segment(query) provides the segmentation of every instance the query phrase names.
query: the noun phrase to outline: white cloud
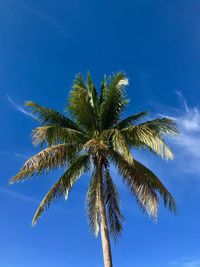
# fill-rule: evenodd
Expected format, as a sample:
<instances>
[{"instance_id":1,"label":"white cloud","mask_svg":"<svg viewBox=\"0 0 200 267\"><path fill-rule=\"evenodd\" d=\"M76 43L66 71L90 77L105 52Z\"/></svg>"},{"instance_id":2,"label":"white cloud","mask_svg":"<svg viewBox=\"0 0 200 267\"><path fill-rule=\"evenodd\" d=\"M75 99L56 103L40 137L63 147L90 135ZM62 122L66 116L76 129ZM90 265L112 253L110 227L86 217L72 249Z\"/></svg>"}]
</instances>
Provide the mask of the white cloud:
<instances>
[{"instance_id":1,"label":"white cloud","mask_svg":"<svg viewBox=\"0 0 200 267\"><path fill-rule=\"evenodd\" d=\"M17 157L17 158L26 160L27 159L31 156L30 155L18 153L17 152L13 152L2 150L0 151L0 155L5 155Z\"/></svg>"},{"instance_id":2,"label":"white cloud","mask_svg":"<svg viewBox=\"0 0 200 267\"><path fill-rule=\"evenodd\" d=\"M169 115L159 114L162 116L168 117L176 120L178 127L180 131L180 136L170 139L175 148L175 154L178 167L180 167L180 170L188 172L200 172L200 163L199 165L200 157L200 111L198 107L190 107L180 91L176 91L176 93L179 97L183 104L184 108L183 110L179 110L175 112L174 109L169 110Z\"/></svg>"},{"instance_id":3,"label":"white cloud","mask_svg":"<svg viewBox=\"0 0 200 267\"><path fill-rule=\"evenodd\" d=\"M30 157L29 155L17 153L18 152L13 152L13 155L17 157L22 159L26 159Z\"/></svg>"},{"instance_id":4,"label":"white cloud","mask_svg":"<svg viewBox=\"0 0 200 267\"><path fill-rule=\"evenodd\" d=\"M196 136L188 135L184 133L182 133L179 138L175 141L178 146L183 149L183 152L181 153L186 154L194 156L192 157L200 158L200 137Z\"/></svg>"},{"instance_id":5,"label":"white cloud","mask_svg":"<svg viewBox=\"0 0 200 267\"><path fill-rule=\"evenodd\" d=\"M41 200L25 195L14 191L7 188L0 188L0 193L8 196L9 197L15 198L17 200L27 202L38 205L41 203ZM62 212L63 210L63 209L55 205L51 205L51 209L53 209L53 210Z\"/></svg>"},{"instance_id":6,"label":"white cloud","mask_svg":"<svg viewBox=\"0 0 200 267\"><path fill-rule=\"evenodd\" d=\"M198 108L196 107L189 107L186 100L183 96L181 92L176 92L177 94L183 102L184 104L185 110L181 116L177 118L179 120L177 120L182 129L189 132L199 132L200 130L200 112Z\"/></svg>"},{"instance_id":7,"label":"white cloud","mask_svg":"<svg viewBox=\"0 0 200 267\"><path fill-rule=\"evenodd\" d=\"M22 106L14 101L9 95L6 95L7 99L12 106L17 110L25 115L26 115L32 118L35 118L35 116L29 112L24 109L23 106Z\"/></svg>"},{"instance_id":8,"label":"white cloud","mask_svg":"<svg viewBox=\"0 0 200 267\"><path fill-rule=\"evenodd\" d=\"M169 262L169 265L176 267L200 267L200 259L180 259L182 260L174 261Z\"/></svg>"},{"instance_id":9,"label":"white cloud","mask_svg":"<svg viewBox=\"0 0 200 267\"><path fill-rule=\"evenodd\" d=\"M15 3L19 6L26 10L31 12L32 13L37 16L45 22L52 26L52 27L64 37L66 36L66 34L62 27L55 21L51 18L45 14L39 11L31 6L28 5L23 2L22 2L18 0L14 0Z\"/></svg>"},{"instance_id":10,"label":"white cloud","mask_svg":"<svg viewBox=\"0 0 200 267\"><path fill-rule=\"evenodd\" d=\"M0 192L3 194L5 194L12 197L22 201L25 201L30 202L34 204L38 204L40 203L39 200L33 198L28 196L26 196L22 194L20 194L14 191L4 188L0 188Z\"/></svg>"}]
</instances>

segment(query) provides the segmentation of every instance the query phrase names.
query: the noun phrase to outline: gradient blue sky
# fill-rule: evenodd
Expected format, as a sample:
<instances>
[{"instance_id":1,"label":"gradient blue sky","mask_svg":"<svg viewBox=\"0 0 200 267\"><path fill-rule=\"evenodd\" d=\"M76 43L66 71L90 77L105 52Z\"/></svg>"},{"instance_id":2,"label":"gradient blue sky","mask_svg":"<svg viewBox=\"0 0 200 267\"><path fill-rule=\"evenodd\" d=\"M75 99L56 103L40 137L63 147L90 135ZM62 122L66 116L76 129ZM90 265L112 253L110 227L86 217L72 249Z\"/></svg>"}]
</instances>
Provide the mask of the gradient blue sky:
<instances>
[{"instance_id":1,"label":"gradient blue sky","mask_svg":"<svg viewBox=\"0 0 200 267\"><path fill-rule=\"evenodd\" d=\"M60 172L51 173L50 175L12 186L7 185L8 179L17 172L27 158L39 150L31 146L31 130L38 125L23 106L24 100L31 100L62 111L65 105L72 81L76 73L90 71L97 85L101 82L104 72L108 74L120 70L125 70L131 80L127 92L131 100L126 115L150 108L153 117L165 115L173 117L177 120L182 133L179 139L168 140L175 150L176 161L166 162L147 153L135 153L135 156L158 174L174 195L179 209L178 215L174 216L166 211L161 206L158 223L154 223L138 209L134 199L130 197L125 187L119 182L117 174L113 172L121 194L121 204L126 220L123 234L118 244L113 245L114 267L200 267L199 201L200 197L200 36L200 0L100 0L47 0L0 0L0 119L1 123L0 140L0 162L1 166L0 193L0 267L103 267L100 239L95 240L89 231L85 211L85 197L89 176L85 176L76 184L67 203L63 200L56 202L40 220L35 228L31 228L31 220L39 202L45 193L59 176Z\"/></svg>"}]
</instances>

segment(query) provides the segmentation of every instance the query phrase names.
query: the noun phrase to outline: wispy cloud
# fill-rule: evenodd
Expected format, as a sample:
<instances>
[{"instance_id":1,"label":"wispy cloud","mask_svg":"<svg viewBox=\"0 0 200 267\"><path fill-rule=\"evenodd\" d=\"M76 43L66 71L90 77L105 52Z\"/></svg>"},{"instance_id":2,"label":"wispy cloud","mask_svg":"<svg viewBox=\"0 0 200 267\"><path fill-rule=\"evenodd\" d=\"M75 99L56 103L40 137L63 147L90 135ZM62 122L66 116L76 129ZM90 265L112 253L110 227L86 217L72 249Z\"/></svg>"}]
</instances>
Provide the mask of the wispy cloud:
<instances>
[{"instance_id":1,"label":"wispy cloud","mask_svg":"<svg viewBox=\"0 0 200 267\"><path fill-rule=\"evenodd\" d=\"M26 160L27 159L31 156L30 155L18 153L19 152L13 152L2 150L0 150L0 155L5 155L17 157L17 158Z\"/></svg>"},{"instance_id":2,"label":"wispy cloud","mask_svg":"<svg viewBox=\"0 0 200 267\"><path fill-rule=\"evenodd\" d=\"M29 11L40 18L41 19L46 23L52 26L58 33L64 37L66 37L66 32L62 29L64 28L60 26L62 25L60 25L54 20L45 14L35 8L31 7L33 6L28 5L21 1L17 0L13 0L14 4L15 3L19 6L28 11Z\"/></svg>"},{"instance_id":3,"label":"wispy cloud","mask_svg":"<svg viewBox=\"0 0 200 267\"><path fill-rule=\"evenodd\" d=\"M40 202L40 201L34 198L18 193L12 190L11 190L4 188L0 188L0 193L5 194L9 196L17 199L23 201L30 202L34 204L39 204Z\"/></svg>"},{"instance_id":4,"label":"wispy cloud","mask_svg":"<svg viewBox=\"0 0 200 267\"><path fill-rule=\"evenodd\" d=\"M35 116L29 112L24 109L24 107L17 103L7 94L6 96L8 101L9 101L9 102L13 107L14 108L25 115L31 117L31 118L35 118Z\"/></svg>"},{"instance_id":5,"label":"wispy cloud","mask_svg":"<svg viewBox=\"0 0 200 267\"><path fill-rule=\"evenodd\" d=\"M0 193L8 196L9 197L15 198L17 200L27 202L38 205L41 203L41 200L25 195L21 193L19 193L17 192L4 187L5 188L0 188ZM53 205L52 206L51 208L56 211L63 211L63 209L57 206Z\"/></svg>"},{"instance_id":6,"label":"wispy cloud","mask_svg":"<svg viewBox=\"0 0 200 267\"><path fill-rule=\"evenodd\" d=\"M169 262L169 265L176 267L200 267L200 259L189 259L185 258L187 259L182 259L177 261L173 261Z\"/></svg>"},{"instance_id":7,"label":"wispy cloud","mask_svg":"<svg viewBox=\"0 0 200 267\"><path fill-rule=\"evenodd\" d=\"M169 110L164 114L159 114L162 116L166 116L172 118L176 121L178 126L180 130L180 136L171 140L175 147L176 151L176 157L178 161L180 167L182 171L193 172L200 172L200 163L199 165L200 157L200 149L199 151L200 145L200 111L198 107L192 107L188 105L187 101L184 97L180 91L176 91L176 93L180 99L183 105L183 109L180 109L174 113L174 109Z\"/></svg>"},{"instance_id":8,"label":"wispy cloud","mask_svg":"<svg viewBox=\"0 0 200 267\"><path fill-rule=\"evenodd\" d=\"M180 98L184 104L185 111L183 112L182 117L181 115L178 119L178 122L182 129L188 132L200 132L200 112L198 108L199 107L189 107L187 102L185 98L183 96L181 92L177 91L176 92L177 94Z\"/></svg>"}]
</instances>

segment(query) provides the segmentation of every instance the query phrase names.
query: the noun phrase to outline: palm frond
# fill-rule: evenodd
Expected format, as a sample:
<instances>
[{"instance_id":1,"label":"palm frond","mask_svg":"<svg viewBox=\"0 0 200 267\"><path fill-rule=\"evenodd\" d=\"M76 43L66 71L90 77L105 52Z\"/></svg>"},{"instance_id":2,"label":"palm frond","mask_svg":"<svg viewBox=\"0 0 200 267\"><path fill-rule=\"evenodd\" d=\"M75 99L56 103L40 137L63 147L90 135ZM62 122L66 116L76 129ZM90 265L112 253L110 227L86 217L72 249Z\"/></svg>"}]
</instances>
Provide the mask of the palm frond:
<instances>
[{"instance_id":1,"label":"palm frond","mask_svg":"<svg viewBox=\"0 0 200 267\"><path fill-rule=\"evenodd\" d=\"M163 200L165 207L171 211L176 213L176 205L174 200L172 196L165 187L156 175L146 167L137 161L135 159L131 165L124 159L122 155L114 151L110 151L110 157L111 159L118 169L124 181L128 186L131 192L136 198L141 207L143 207L146 212L151 216L157 219L158 209L158 197L157 193L159 193Z\"/></svg>"},{"instance_id":2,"label":"palm frond","mask_svg":"<svg viewBox=\"0 0 200 267\"><path fill-rule=\"evenodd\" d=\"M43 125L50 125L60 127L64 127L73 129L78 130L80 130L77 124L70 119L56 111L52 109L51 109L41 106L38 104L31 101L27 101L26 103L25 101L25 105L31 108L34 115L42 124Z\"/></svg>"},{"instance_id":3,"label":"palm frond","mask_svg":"<svg viewBox=\"0 0 200 267\"><path fill-rule=\"evenodd\" d=\"M103 131L102 136L105 140L105 141L109 142L110 146L111 147L116 151L122 154L126 160L130 163L132 163L132 156L127 142L124 136L121 132L120 130L113 128L115 129L111 129Z\"/></svg>"},{"instance_id":4,"label":"palm frond","mask_svg":"<svg viewBox=\"0 0 200 267\"><path fill-rule=\"evenodd\" d=\"M122 129L132 125L132 124L136 122L145 116L146 116L150 113L147 111L142 111L144 112L140 112L136 114L130 116L119 122L115 127L115 128L120 129Z\"/></svg>"},{"instance_id":5,"label":"palm frond","mask_svg":"<svg viewBox=\"0 0 200 267\"><path fill-rule=\"evenodd\" d=\"M97 123L95 115L94 108L91 103L90 101L90 97L88 93L87 87L84 82L82 78L82 76L78 75L80 76L77 76L74 82L70 95L69 101L70 105L69 105L68 109L74 118L84 129L89 131L92 130L96 129L96 123Z\"/></svg>"},{"instance_id":6,"label":"palm frond","mask_svg":"<svg viewBox=\"0 0 200 267\"><path fill-rule=\"evenodd\" d=\"M115 241L117 241L117 240L120 235L122 231L122 225L124 221L124 219L120 210L119 199L119 195L111 177L108 169L106 169L105 172L105 183L104 188L105 186L104 193L104 197L107 210L109 227L111 235L112 235Z\"/></svg>"},{"instance_id":7,"label":"palm frond","mask_svg":"<svg viewBox=\"0 0 200 267\"><path fill-rule=\"evenodd\" d=\"M91 231L94 233L95 237L97 237L99 232L99 195L98 180L97 176L95 171L94 171L87 194L87 207L89 223Z\"/></svg>"},{"instance_id":8,"label":"palm frond","mask_svg":"<svg viewBox=\"0 0 200 267\"><path fill-rule=\"evenodd\" d=\"M158 134L163 135L177 135L179 132L175 121L169 118L160 118L162 119L158 119L147 121L137 126L143 126L147 127Z\"/></svg>"},{"instance_id":9,"label":"palm frond","mask_svg":"<svg viewBox=\"0 0 200 267\"><path fill-rule=\"evenodd\" d=\"M98 96L97 92L95 88L95 86L91 77L90 73L88 72L87 78L88 92L90 98L90 102L93 107L95 111L96 116L98 113Z\"/></svg>"},{"instance_id":10,"label":"palm frond","mask_svg":"<svg viewBox=\"0 0 200 267\"><path fill-rule=\"evenodd\" d=\"M36 211L32 221L32 225L34 225L36 224L38 219L42 214L42 213L48 209L54 200L63 196L64 196L65 192L65 188L63 184L63 180L61 179L58 180L47 193L43 199L42 200Z\"/></svg>"},{"instance_id":11,"label":"palm frond","mask_svg":"<svg viewBox=\"0 0 200 267\"><path fill-rule=\"evenodd\" d=\"M21 169L18 174L11 178L10 183L18 182L26 179L34 175L40 175L50 170L66 165L67 161L71 156L71 152L75 150L74 146L67 146L63 144L59 144L59 145L52 146L43 150L29 159L25 163Z\"/></svg>"},{"instance_id":12,"label":"palm frond","mask_svg":"<svg viewBox=\"0 0 200 267\"><path fill-rule=\"evenodd\" d=\"M37 210L32 221L32 224L35 225L38 219L41 215L42 213L48 209L50 205L56 198L59 198L64 195L66 200L72 187L77 180L81 175L83 172L87 172L89 169L89 155L87 154L83 154L85 155L82 155L72 163L71 164L68 169L62 176L53 186L44 197Z\"/></svg>"},{"instance_id":13,"label":"palm frond","mask_svg":"<svg viewBox=\"0 0 200 267\"><path fill-rule=\"evenodd\" d=\"M103 92L103 101L101 104L101 108L100 113L101 119L102 129L106 129L111 127L118 123L120 118L121 113L124 108L126 104L126 100L124 88L128 83L128 79L126 77L124 73L120 72L109 78L109 82L106 87L102 87L104 88Z\"/></svg>"},{"instance_id":14,"label":"palm frond","mask_svg":"<svg viewBox=\"0 0 200 267\"><path fill-rule=\"evenodd\" d=\"M72 144L76 143L76 145L86 142L87 139L85 134L77 130L69 128L54 126L45 126L41 127L37 127L32 133L32 141L34 145L46 143L49 146L51 146L59 143Z\"/></svg>"},{"instance_id":15,"label":"palm frond","mask_svg":"<svg viewBox=\"0 0 200 267\"><path fill-rule=\"evenodd\" d=\"M101 90L99 100L99 107L100 107L102 103L105 99L106 92L107 88L107 78L105 74L102 82L101 85Z\"/></svg>"},{"instance_id":16,"label":"palm frond","mask_svg":"<svg viewBox=\"0 0 200 267\"><path fill-rule=\"evenodd\" d=\"M121 134L123 135L129 146L136 148L149 149L150 151L155 153L160 156L164 159L173 159L174 157L173 153L170 148L159 133L150 128L149 126L144 124L139 124L141 125L127 127L121 130Z\"/></svg>"}]
</instances>

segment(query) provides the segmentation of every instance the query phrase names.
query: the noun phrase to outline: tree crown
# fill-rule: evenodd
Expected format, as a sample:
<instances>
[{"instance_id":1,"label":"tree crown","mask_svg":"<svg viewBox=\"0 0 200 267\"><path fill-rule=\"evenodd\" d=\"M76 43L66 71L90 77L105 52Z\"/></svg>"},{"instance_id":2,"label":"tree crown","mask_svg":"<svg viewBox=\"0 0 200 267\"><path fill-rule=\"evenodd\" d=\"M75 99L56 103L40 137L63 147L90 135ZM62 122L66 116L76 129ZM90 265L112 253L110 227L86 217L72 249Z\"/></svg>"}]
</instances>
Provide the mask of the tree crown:
<instances>
[{"instance_id":1,"label":"tree crown","mask_svg":"<svg viewBox=\"0 0 200 267\"><path fill-rule=\"evenodd\" d=\"M98 93L89 72L85 82L81 74L77 75L73 83L69 98L69 104L65 110L65 114L62 114L52 109L41 106L31 101L25 103L32 111L34 115L41 125L34 130L32 134L33 144L40 144L45 147L41 152L30 158L23 166L17 175L11 179L11 183L21 181L35 175L39 175L61 166L65 168L65 172L49 191L42 201L33 219L34 225L42 212L46 210L54 199L61 196L67 197L73 185L83 173L88 171L92 166L93 172L87 195L87 199L88 215L91 229L97 236L99 228L99 199L97 169L98 164L101 163L103 178L103 191L110 230L110 232L116 240L121 232L124 219L120 210L119 197L116 187L110 173L110 164L112 164L117 168L122 179L136 199L140 207L151 216L157 219L159 196L160 195L164 202L165 206L175 213L176 207L173 197L164 186L157 176L133 157L131 152L133 148L148 150L164 159L173 159L173 154L171 150L164 139L166 135L176 135L178 132L175 122L168 118L161 118L140 122L148 113L146 110L122 119L122 114L128 102L125 91L128 81L126 76L123 72L119 72L108 77L105 76L102 82L100 92Z\"/></svg>"}]
</instances>

